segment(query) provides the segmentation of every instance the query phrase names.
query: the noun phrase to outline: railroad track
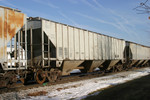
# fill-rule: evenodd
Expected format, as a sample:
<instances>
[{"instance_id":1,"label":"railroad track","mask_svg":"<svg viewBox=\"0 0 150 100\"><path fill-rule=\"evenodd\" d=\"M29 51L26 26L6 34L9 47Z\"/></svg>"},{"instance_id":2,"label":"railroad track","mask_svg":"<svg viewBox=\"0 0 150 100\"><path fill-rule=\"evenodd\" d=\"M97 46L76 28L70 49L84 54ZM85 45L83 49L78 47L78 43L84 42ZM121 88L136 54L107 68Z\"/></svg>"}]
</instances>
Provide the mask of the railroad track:
<instances>
[{"instance_id":1,"label":"railroad track","mask_svg":"<svg viewBox=\"0 0 150 100\"><path fill-rule=\"evenodd\" d=\"M29 82L27 85L24 85L20 83L17 83L12 86L9 88L3 87L5 88L0 88L0 94L4 93L13 92L17 92L17 91L29 89L34 88L48 86L59 84L63 84L69 82L73 82L77 81L84 80L88 79L102 76L110 74L110 73L99 72L97 71L98 72L86 73L83 74L79 73L73 74L69 76L64 76L60 79L62 80L58 80L55 82L49 83L51 82L46 82L42 84L38 84L34 81Z\"/></svg>"},{"instance_id":2,"label":"railroad track","mask_svg":"<svg viewBox=\"0 0 150 100\"><path fill-rule=\"evenodd\" d=\"M21 90L23 90L35 88L41 87L54 85L67 83L68 82L72 82L84 80L93 78L98 77L109 75L116 73L119 73L125 71L124 69L123 71L110 73L108 72L97 71L89 73L75 73L68 76L65 76L61 77L61 80L57 80L56 82L51 82L53 83L48 82L48 81L42 84L38 84L34 81L27 82L29 83L25 85L24 85L21 83L17 83L12 86L9 88L3 87L5 88L0 88L0 94L4 93L13 92L17 92ZM133 69L128 69L130 70L139 69L137 68L131 68Z\"/></svg>"}]
</instances>

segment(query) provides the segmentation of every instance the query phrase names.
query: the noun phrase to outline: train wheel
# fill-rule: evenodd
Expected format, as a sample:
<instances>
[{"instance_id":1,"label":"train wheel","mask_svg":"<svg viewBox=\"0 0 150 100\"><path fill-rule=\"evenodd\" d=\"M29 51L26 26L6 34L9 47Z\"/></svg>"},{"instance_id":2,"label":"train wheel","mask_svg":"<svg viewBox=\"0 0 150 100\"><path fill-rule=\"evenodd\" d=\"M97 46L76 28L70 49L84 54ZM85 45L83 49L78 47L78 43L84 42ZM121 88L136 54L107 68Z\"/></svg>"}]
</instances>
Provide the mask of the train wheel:
<instances>
[{"instance_id":1,"label":"train wheel","mask_svg":"<svg viewBox=\"0 0 150 100\"><path fill-rule=\"evenodd\" d=\"M61 80L62 73L59 69L57 72L57 80Z\"/></svg>"},{"instance_id":2,"label":"train wheel","mask_svg":"<svg viewBox=\"0 0 150 100\"><path fill-rule=\"evenodd\" d=\"M50 82L54 82L55 80L55 75L53 67L51 70L47 72L47 78L49 81Z\"/></svg>"},{"instance_id":3,"label":"train wheel","mask_svg":"<svg viewBox=\"0 0 150 100\"><path fill-rule=\"evenodd\" d=\"M44 71L40 69L40 71L39 69L36 73L36 79L37 83L42 84L44 83L46 79L46 75Z\"/></svg>"},{"instance_id":4,"label":"train wheel","mask_svg":"<svg viewBox=\"0 0 150 100\"><path fill-rule=\"evenodd\" d=\"M49 81L50 82L54 82L58 80L61 80L61 71L57 69L53 69L53 68L48 72L47 73L47 77Z\"/></svg>"},{"instance_id":5,"label":"train wheel","mask_svg":"<svg viewBox=\"0 0 150 100\"><path fill-rule=\"evenodd\" d=\"M123 70L123 66L121 65L117 65L116 67L118 71L122 71Z\"/></svg>"},{"instance_id":6,"label":"train wheel","mask_svg":"<svg viewBox=\"0 0 150 100\"><path fill-rule=\"evenodd\" d=\"M24 85L25 83L25 79L24 78L20 78L20 80Z\"/></svg>"},{"instance_id":7,"label":"train wheel","mask_svg":"<svg viewBox=\"0 0 150 100\"><path fill-rule=\"evenodd\" d=\"M114 67L113 65L112 72L117 72L118 71L115 65Z\"/></svg>"}]
</instances>

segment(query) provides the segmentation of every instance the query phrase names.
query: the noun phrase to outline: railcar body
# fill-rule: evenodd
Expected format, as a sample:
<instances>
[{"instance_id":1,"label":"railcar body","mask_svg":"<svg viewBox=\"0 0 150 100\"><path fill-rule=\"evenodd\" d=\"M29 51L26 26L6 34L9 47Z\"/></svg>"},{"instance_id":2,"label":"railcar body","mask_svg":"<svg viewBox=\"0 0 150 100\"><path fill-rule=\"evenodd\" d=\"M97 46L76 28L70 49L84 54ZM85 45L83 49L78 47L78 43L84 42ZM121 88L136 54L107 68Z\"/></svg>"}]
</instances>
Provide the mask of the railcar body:
<instances>
[{"instance_id":1,"label":"railcar body","mask_svg":"<svg viewBox=\"0 0 150 100\"><path fill-rule=\"evenodd\" d=\"M28 46L28 51L32 51L32 52L29 58L31 58L30 62L29 63L34 66L40 64L42 64L38 66L47 67L60 67L62 70L62 75L67 75L74 69L81 69L81 71L87 72L91 72L97 67L105 68L110 69L114 66L120 62L121 64L124 60L124 56L123 54L125 46L125 42L124 40L115 38L97 33L87 30L82 29L67 25L56 22L41 18L37 17L38 18L29 18L28 23L28 41L31 37L32 43L28 43L28 44L32 44L32 46Z\"/></svg>"}]
</instances>

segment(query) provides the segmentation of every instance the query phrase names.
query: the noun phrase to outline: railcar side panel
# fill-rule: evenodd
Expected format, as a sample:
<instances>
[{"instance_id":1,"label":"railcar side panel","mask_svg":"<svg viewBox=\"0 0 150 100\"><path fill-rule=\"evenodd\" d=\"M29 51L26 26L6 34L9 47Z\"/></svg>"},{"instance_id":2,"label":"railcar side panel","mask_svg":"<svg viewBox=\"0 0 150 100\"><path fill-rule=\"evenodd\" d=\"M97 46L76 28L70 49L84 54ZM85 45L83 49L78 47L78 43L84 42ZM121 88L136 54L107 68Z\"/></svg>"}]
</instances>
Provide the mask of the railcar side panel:
<instances>
[{"instance_id":1,"label":"railcar side panel","mask_svg":"<svg viewBox=\"0 0 150 100\"><path fill-rule=\"evenodd\" d=\"M98 53L99 55L98 50L98 34L93 33L94 37L94 59L97 60L98 60Z\"/></svg>"},{"instance_id":2,"label":"railcar side panel","mask_svg":"<svg viewBox=\"0 0 150 100\"><path fill-rule=\"evenodd\" d=\"M69 58L70 60L74 60L74 39L73 28L69 26L68 28L69 42Z\"/></svg>"},{"instance_id":3,"label":"railcar side panel","mask_svg":"<svg viewBox=\"0 0 150 100\"><path fill-rule=\"evenodd\" d=\"M99 35L98 33L98 59L101 60L102 60L102 50L103 52L102 43L102 35Z\"/></svg>"},{"instance_id":4,"label":"railcar side panel","mask_svg":"<svg viewBox=\"0 0 150 100\"><path fill-rule=\"evenodd\" d=\"M85 60L89 60L89 35L88 31L84 31L85 42L84 40L85 44Z\"/></svg>"},{"instance_id":5,"label":"railcar side panel","mask_svg":"<svg viewBox=\"0 0 150 100\"><path fill-rule=\"evenodd\" d=\"M75 40L74 38L75 45L74 43L75 49L74 47L75 53L75 60L79 60L80 59L79 56L79 49L80 45L79 42L80 44L79 33L79 29L75 28L74 29L74 36Z\"/></svg>"},{"instance_id":6,"label":"railcar side panel","mask_svg":"<svg viewBox=\"0 0 150 100\"><path fill-rule=\"evenodd\" d=\"M63 34L63 29L62 25L57 23L56 26L56 32L57 40L56 38L57 42L57 46L56 44L57 48L56 51L57 49L57 59L62 60L63 60L63 45L62 47L63 43L62 39L63 35L62 32Z\"/></svg>"},{"instance_id":7,"label":"railcar side panel","mask_svg":"<svg viewBox=\"0 0 150 100\"><path fill-rule=\"evenodd\" d=\"M112 50L112 59L116 58L115 57L114 55L115 51L114 40L114 38L112 38L112 44L111 42L112 48L111 52Z\"/></svg>"},{"instance_id":8,"label":"railcar side panel","mask_svg":"<svg viewBox=\"0 0 150 100\"><path fill-rule=\"evenodd\" d=\"M102 35L102 55L103 53L102 58L103 59L105 60L106 58L106 53L105 48L106 50L105 41L106 40L104 35Z\"/></svg>"},{"instance_id":9,"label":"railcar side panel","mask_svg":"<svg viewBox=\"0 0 150 100\"><path fill-rule=\"evenodd\" d=\"M109 49L108 45L109 47L108 42L108 37L106 36L104 36L104 41L105 41L104 45L105 49L105 57L104 57L107 61L108 59L109 54L108 51L108 47Z\"/></svg>"},{"instance_id":10,"label":"railcar side panel","mask_svg":"<svg viewBox=\"0 0 150 100\"><path fill-rule=\"evenodd\" d=\"M68 40L68 27L65 25L63 25L63 59L68 59L69 58L68 55L68 43L69 45Z\"/></svg>"},{"instance_id":11,"label":"railcar side panel","mask_svg":"<svg viewBox=\"0 0 150 100\"><path fill-rule=\"evenodd\" d=\"M94 33L90 32L89 33L89 47L90 53L89 51L90 58L88 59L93 60L93 55L94 57L93 53L94 45L93 47L94 43L93 45L94 40L93 42L93 37Z\"/></svg>"},{"instance_id":12,"label":"railcar side panel","mask_svg":"<svg viewBox=\"0 0 150 100\"><path fill-rule=\"evenodd\" d=\"M80 59L83 60L84 60L85 56L85 42L84 31L80 29L79 28L80 38Z\"/></svg>"},{"instance_id":13,"label":"railcar side panel","mask_svg":"<svg viewBox=\"0 0 150 100\"><path fill-rule=\"evenodd\" d=\"M137 59L137 45L135 44L131 44L130 42L130 46L132 59Z\"/></svg>"},{"instance_id":14,"label":"railcar side panel","mask_svg":"<svg viewBox=\"0 0 150 100\"><path fill-rule=\"evenodd\" d=\"M121 50L122 44L121 40L119 40L118 51L119 49L118 53L119 55L118 59L121 59L122 53L122 48Z\"/></svg>"}]
</instances>

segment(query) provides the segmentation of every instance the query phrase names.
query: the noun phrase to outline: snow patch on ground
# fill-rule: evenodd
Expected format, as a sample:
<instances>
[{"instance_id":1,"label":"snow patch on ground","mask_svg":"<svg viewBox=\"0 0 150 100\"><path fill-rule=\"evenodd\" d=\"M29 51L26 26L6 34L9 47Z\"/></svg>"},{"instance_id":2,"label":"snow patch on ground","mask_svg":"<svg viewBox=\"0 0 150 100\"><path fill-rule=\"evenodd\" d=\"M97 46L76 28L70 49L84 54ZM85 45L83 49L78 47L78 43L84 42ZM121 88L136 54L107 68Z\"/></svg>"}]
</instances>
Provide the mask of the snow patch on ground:
<instances>
[{"instance_id":1,"label":"snow patch on ground","mask_svg":"<svg viewBox=\"0 0 150 100\"><path fill-rule=\"evenodd\" d=\"M9 93L2 94L1 93L0 98L11 98L11 97L15 99L16 98L18 98L24 100L65 100L74 99L79 100L85 98L89 94L95 91L106 88L110 86L120 84L128 81L131 80L147 75L150 73L150 68L144 68L140 69L137 69L133 71L122 72L115 74L110 75L96 78L85 80L80 81L76 82L70 82L68 83L51 86L48 86L31 89L25 90L19 91L21 92ZM28 93L33 93L38 91L44 91L48 92L47 95L43 96L27 96ZM11 100L13 100L12 98Z\"/></svg>"}]
</instances>

